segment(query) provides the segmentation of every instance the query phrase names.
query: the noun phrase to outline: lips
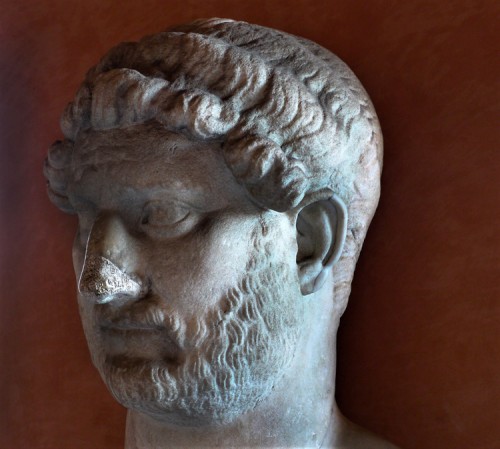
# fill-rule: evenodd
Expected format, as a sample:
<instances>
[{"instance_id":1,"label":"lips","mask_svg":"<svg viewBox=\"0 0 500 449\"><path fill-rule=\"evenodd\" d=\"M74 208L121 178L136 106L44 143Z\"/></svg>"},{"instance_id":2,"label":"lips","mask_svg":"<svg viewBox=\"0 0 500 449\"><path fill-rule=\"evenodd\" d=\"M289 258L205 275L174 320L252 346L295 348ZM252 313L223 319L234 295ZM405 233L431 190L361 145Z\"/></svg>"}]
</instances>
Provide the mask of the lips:
<instances>
[{"instance_id":1,"label":"lips","mask_svg":"<svg viewBox=\"0 0 500 449\"><path fill-rule=\"evenodd\" d=\"M180 342L180 336L175 325L176 320L166 314L152 297L148 297L132 302L134 303L118 306L111 304L100 304L95 307L96 322L99 328L100 341L109 361L120 360L122 365L124 359L135 359L165 361L171 362L181 359L182 350Z\"/></svg>"},{"instance_id":2,"label":"lips","mask_svg":"<svg viewBox=\"0 0 500 449\"><path fill-rule=\"evenodd\" d=\"M124 310L108 312L104 313L102 319L98 320L102 329L121 331L133 330L156 331L168 331L163 311L156 309L136 310L129 308Z\"/></svg>"}]
</instances>

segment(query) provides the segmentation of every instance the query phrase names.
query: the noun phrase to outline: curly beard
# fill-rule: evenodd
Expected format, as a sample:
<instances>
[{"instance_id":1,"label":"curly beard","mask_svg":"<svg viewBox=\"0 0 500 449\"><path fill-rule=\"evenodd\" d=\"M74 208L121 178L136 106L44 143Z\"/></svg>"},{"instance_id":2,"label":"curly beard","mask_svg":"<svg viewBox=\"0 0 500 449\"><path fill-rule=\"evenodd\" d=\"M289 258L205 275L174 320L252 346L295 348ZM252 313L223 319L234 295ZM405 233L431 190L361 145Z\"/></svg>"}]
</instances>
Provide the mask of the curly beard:
<instances>
[{"instance_id":1,"label":"curly beard","mask_svg":"<svg viewBox=\"0 0 500 449\"><path fill-rule=\"evenodd\" d=\"M176 333L174 339L186 339L185 331L192 332L187 338L192 349L178 365L173 366L164 360L145 360L119 367L104 357L97 357L93 360L116 400L126 407L146 414L156 419L180 425L200 425L212 423L227 423L254 407L269 395L292 361L300 334L303 302L296 276L289 265L274 263L269 244L256 251L250 261L246 275L236 286L229 290L219 302L217 308L195 322L185 322L181 316L170 311L167 319Z\"/></svg>"}]
</instances>

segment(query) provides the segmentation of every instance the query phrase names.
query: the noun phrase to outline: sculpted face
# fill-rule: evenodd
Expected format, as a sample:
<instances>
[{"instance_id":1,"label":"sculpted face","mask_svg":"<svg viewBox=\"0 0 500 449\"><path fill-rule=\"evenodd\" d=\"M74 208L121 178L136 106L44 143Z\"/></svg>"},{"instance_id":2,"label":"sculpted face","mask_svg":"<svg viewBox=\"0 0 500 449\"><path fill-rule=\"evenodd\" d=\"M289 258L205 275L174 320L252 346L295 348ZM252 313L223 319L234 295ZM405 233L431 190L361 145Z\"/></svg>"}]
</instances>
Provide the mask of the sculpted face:
<instances>
[{"instance_id":1,"label":"sculpted face","mask_svg":"<svg viewBox=\"0 0 500 449\"><path fill-rule=\"evenodd\" d=\"M123 129L87 132L75 146L67 197L78 214L79 226L73 249L75 271L79 290L78 299L84 328L94 363L117 400L127 407L137 409L157 418L177 423L225 422L253 407L268 394L290 362L300 333L304 299L301 295L296 266L295 220L292 215L263 210L253 204L245 190L236 181L224 162L217 142L202 142L151 125L142 124Z\"/></svg>"}]
</instances>

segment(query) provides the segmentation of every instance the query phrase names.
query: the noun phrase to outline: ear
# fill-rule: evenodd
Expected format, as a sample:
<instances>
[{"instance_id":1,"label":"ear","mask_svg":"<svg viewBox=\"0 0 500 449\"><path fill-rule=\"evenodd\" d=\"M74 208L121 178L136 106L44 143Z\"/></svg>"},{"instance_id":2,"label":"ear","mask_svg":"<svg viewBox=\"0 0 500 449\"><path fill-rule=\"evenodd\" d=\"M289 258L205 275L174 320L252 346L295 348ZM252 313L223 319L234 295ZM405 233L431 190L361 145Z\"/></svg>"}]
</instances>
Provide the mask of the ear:
<instances>
[{"instance_id":1,"label":"ear","mask_svg":"<svg viewBox=\"0 0 500 449\"><path fill-rule=\"evenodd\" d=\"M328 199L315 202L303 208L297 218L297 242L298 246L297 263L302 295L308 295L317 291L323 286L329 272L340 257L345 240L347 228L347 209L343 201L337 195Z\"/></svg>"}]
</instances>

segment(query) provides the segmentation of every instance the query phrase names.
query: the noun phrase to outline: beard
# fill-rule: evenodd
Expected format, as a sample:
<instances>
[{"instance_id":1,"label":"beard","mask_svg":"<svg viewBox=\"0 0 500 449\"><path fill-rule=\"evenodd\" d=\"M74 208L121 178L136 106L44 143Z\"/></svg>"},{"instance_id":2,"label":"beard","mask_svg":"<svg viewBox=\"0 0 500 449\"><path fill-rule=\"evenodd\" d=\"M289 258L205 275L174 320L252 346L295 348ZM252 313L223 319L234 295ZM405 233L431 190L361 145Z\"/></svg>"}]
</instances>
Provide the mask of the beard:
<instances>
[{"instance_id":1,"label":"beard","mask_svg":"<svg viewBox=\"0 0 500 449\"><path fill-rule=\"evenodd\" d=\"M245 412L254 408L269 395L292 361L300 334L304 300L301 294L296 274L289 265L275 263L276 255L271 254L269 240L267 245L256 245L256 251L247 266L245 277L226 293L215 308L203 317L188 321L171 310L166 315L175 341L187 340L192 350L188 351L184 359L174 366L166 360L147 359L133 360L123 364L112 363L101 351L93 351L94 362L115 399L124 406L165 422L180 425L224 424L230 422Z\"/></svg>"}]
</instances>

